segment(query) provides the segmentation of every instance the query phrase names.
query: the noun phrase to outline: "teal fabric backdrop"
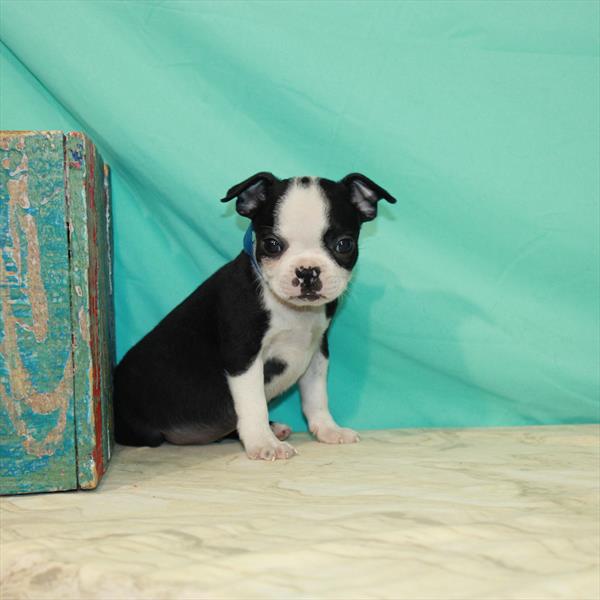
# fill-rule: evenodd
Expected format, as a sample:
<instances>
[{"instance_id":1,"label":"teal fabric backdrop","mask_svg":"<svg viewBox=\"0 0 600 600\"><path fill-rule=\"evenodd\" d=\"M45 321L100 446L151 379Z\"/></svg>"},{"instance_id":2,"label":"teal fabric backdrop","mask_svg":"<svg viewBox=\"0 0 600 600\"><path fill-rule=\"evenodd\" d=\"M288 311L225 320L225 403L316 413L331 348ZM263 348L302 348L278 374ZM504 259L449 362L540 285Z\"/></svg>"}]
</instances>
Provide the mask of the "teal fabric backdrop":
<instances>
[{"instance_id":1,"label":"teal fabric backdrop","mask_svg":"<svg viewBox=\"0 0 600 600\"><path fill-rule=\"evenodd\" d=\"M330 404L340 421L353 427L467 426L599 421L599 348L599 3L595 2L199 2L24 2L2 1L1 126L6 129L84 129L96 141L113 170L116 253L117 336L119 356L209 274L240 251L245 221L218 201L229 186L261 169L283 176L313 174L337 179L354 170L366 173L399 198L395 206L382 206L378 220L364 227L360 265L331 332ZM272 411L298 428L304 427L295 393Z\"/></svg>"}]
</instances>

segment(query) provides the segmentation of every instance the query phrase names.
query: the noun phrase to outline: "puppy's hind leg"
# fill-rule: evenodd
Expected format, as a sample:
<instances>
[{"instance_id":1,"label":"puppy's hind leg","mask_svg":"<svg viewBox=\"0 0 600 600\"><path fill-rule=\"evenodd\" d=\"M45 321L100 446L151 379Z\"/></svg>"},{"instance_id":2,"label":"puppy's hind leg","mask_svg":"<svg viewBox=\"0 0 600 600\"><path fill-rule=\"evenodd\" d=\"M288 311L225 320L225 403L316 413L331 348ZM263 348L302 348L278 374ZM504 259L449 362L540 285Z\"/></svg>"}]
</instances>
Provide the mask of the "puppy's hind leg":
<instances>
[{"instance_id":1,"label":"puppy's hind leg","mask_svg":"<svg viewBox=\"0 0 600 600\"><path fill-rule=\"evenodd\" d=\"M143 446L156 447L162 444L165 440L164 436L160 432L152 431L142 428L132 426L121 417L117 411L115 414L115 439L117 443L129 446Z\"/></svg>"},{"instance_id":2,"label":"puppy's hind leg","mask_svg":"<svg viewBox=\"0 0 600 600\"><path fill-rule=\"evenodd\" d=\"M269 424L274 435L281 441L288 439L292 432L291 428L287 424L275 422L270 421Z\"/></svg>"}]
</instances>

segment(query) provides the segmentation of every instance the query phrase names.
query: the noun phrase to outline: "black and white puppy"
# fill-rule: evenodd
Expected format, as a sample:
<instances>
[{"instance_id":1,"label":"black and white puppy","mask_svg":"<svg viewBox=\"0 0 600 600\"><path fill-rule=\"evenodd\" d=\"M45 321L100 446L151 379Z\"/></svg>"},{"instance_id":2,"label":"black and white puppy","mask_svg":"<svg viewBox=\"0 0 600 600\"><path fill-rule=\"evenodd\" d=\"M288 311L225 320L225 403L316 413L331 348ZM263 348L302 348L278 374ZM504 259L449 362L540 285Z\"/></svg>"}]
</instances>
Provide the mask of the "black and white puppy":
<instances>
[{"instance_id":1,"label":"black and white puppy","mask_svg":"<svg viewBox=\"0 0 600 600\"><path fill-rule=\"evenodd\" d=\"M223 438L236 430L250 459L287 459L295 454L294 448L283 440L289 435L289 427L269 423L267 403L298 382L304 411L310 430L320 443L350 443L359 441L356 431L338 426L329 412L326 380L329 355L327 331L339 298L347 286L358 257L358 238L361 224L376 217L378 200L396 201L388 192L362 174L352 173L338 182L312 177L281 179L263 171L232 187L222 202L236 198L237 212L253 221L245 240L245 251L206 280L125 355L115 371L115 438L121 444L156 446L165 441L177 444L203 444Z\"/></svg>"}]
</instances>

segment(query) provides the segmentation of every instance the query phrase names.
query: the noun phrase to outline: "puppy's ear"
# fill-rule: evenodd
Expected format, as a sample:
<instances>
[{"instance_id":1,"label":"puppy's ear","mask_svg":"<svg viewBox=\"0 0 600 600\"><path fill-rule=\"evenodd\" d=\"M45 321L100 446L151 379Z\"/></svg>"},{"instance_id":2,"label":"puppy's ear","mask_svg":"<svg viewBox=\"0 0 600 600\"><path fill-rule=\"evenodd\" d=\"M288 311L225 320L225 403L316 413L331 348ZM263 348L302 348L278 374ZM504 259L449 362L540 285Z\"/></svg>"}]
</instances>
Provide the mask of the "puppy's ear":
<instances>
[{"instance_id":1,"label":"puppy's ear","mask_svg":"<svg viewBox=\"0 0 600 600\"><path fill-rule=\"evenodd\" d=\"M237 197L236 205L236 209L239 214L249 218L253 217L261 203L266 200L266 188L278 179L273 174L268 172L260 172L237 184L230 188L221 202L227 202Z\"/></svg>"},{"instance_id":2,"label":"puppy's ear","mask_svg":"<svg viewBox=\"0 0 600 600\"><path fill-rule=\"evenodd\" d=\"M377 214L377 205L378 201L384 199L391 203L396 203L396 199L393 197L384 189L363 174L357 173L352 173L343 178L340 182L348 187L350 194L350 200L360 214L361 221L369 221L374 219Z\"/></svg>"}]
</instances>

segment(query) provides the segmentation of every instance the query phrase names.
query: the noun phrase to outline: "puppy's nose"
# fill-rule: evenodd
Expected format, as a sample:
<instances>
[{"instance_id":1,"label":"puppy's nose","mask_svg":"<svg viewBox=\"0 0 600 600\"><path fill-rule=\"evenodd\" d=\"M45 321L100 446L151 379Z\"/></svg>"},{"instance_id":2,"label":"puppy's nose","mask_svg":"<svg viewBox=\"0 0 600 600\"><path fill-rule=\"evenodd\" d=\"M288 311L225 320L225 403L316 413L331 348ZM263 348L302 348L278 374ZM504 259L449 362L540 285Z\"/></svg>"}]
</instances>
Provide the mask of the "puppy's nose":
<instances>
[{"instance_id":1,"label":"puppy's nose","mask_svg":"<svg viewBox=\"0 0 600 600\"><path fill-rule=\"evenodd\" d=\"M302 288L306 290L318 291L323 287L319 277L321 271L319 267L307 267L301 266L295 270L297 279L293 280L292 284L297 285L301 284Z\"/></svg>"},{"instance_id":2,"label":"puppy's nose","mask_svg":"<svg viewBox=\"0 0 600 600\"><path fill-rule=\"evenodd\" d=\"M304 280L317 279L319 276L321 271L319 267L305 267L301 266L295 270L296 275L300 280Z\"/></svg>"}]
</instances>

